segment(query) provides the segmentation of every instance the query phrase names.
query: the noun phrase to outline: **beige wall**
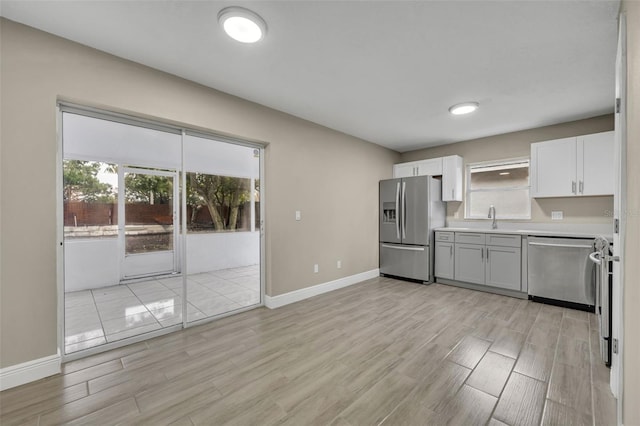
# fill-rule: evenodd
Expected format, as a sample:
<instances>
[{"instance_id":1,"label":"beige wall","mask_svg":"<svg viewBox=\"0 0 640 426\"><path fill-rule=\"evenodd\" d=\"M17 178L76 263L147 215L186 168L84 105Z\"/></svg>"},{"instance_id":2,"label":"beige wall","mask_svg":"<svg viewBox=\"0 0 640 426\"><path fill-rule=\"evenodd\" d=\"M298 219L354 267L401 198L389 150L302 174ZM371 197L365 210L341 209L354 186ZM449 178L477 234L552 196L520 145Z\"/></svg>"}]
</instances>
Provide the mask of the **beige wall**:
<instances>
[{"instance_id":1,"label":"beige wall","mask_svg":"<svg viewBox=\"0 0 640 426\"><path fill-rule=\"evenodd\" d=\"M400 160L397 153L291 116L6 20L1 20L1 197L1 313L0 368L55 354L57 346L56 235L56 100L61 99L150 117L269 143L266 152L266 239L267 293L272 296L377 268L378 180L391 177L392 164ZM294 221L294 210L302 210L302 221ZM313 263L320 264L320 273L313 274ZM337 259L342 260L342 269L335 268Z\"/></svg>"},{"instance_id":2,"label":"beige wall","mask_svg":"<svg viewBox=\"0 0 640 426\"><path fill-rule=\"evenodd\" d=\"M459 155L463 157L465 164L484 161L522 157L530 157L530 143L605 131L613 130L614 126L613 115L606 115L589 119L488 137L403 153L401 158L403 162L432 158L450 155ZM613 220L606 214L613 209L613 196L600 197L561 198L545 199L533 199L531 208L532 222L551 222L551 210L560 210L564 211L564 221L575 223L609 223ZM447 208L447 220L464 220L464 202L449 202Z\"/></svg>"},{"instance_id":3,"label":"beige wall","mask_svg":"<svg viewBox=\"0 0 640 426\"><path fill-rule=\"evenodd\" d=\"M640 332L638 328L640 321L640 169L640 80L640 1L624 1L621 8L626 12L627 36L627 149L626 157L627 165L627 210L624 261L624 339L623 366L624 378L623 401L623 422L626 426L640 425Z\"/></svg>"}]
</instances>

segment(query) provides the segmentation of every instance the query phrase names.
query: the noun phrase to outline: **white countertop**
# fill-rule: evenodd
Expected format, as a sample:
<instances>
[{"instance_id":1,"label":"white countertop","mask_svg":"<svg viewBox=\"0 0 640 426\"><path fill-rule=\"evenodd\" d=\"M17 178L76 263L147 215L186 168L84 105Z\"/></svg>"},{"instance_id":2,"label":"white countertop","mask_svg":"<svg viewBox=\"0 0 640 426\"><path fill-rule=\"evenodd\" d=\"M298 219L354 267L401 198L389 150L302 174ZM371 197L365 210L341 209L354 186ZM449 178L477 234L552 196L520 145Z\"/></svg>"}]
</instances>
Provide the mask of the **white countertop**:
<instances>
[{"instance_id":1,"label":"white countertop","mask_svg":"<svg viewBox=\"0 0 640 426\"><path fill-rule=\"evenodd\" d=\"M585 238L594 238L597 236L602 236L612 241L612 234L602 234L595 232L566 231L535 229L487 229L475 227L441 227L434 230L437 231L462 232L485 233L510 234L513 235L538 236L549 237L562 237Z\"/></svg>"}]
</instances>

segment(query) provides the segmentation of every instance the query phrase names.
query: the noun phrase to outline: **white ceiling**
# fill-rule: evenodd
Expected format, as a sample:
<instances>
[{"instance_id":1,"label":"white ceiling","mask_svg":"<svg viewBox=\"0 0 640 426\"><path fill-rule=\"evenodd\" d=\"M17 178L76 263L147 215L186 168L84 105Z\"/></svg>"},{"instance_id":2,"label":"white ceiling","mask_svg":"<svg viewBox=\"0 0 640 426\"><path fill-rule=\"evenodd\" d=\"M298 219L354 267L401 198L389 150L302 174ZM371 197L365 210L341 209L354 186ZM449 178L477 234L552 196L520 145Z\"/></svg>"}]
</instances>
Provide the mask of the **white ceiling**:
<instances>
[{"instance_id":1,"label":"white ceiling","mask_svg":"<svg viewBox=\"0 0 640 426\"><path fill-rule=\"evenodd\" d=\"M613 112L614 68L619 1L595 0L557 1L318 1L77 1L20 1L2 0L0 13L7 18L291 114L402 152L409 150L580 119ZM269 26L266 38L256 45L243 45L225 36L217 22L218 10L231 5L247 7L262 16ZM472 100L480 102L482 108L470 116L454 117L446 111L452 104Z\"/></svg>"}]
</instances>

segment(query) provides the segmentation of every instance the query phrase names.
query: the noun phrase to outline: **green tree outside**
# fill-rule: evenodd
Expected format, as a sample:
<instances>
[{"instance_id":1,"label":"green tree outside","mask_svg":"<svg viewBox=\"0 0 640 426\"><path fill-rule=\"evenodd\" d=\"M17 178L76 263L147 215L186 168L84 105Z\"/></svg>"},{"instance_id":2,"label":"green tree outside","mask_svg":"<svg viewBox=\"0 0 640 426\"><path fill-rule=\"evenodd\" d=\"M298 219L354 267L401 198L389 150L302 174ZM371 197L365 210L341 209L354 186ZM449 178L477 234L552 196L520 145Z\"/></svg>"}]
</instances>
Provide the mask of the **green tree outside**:
<instances>
[{"instance_id":1,"label":"green tree outside","mask_svg":"<svg viewBox=\"0 0 640 426\"><path fill-rule=\"evenodd\" d=\"M63 196L65 201L105 202L111 202L115 201L115 196L113 192L113 187L107 183L100 182L97 175L102 166L101 163L88 161L76 160L64 160L63 165Z\"/></svg>"},{"instance_id":2,"label":"green tree outside","mask_svg":"<svg viewBox=\"0 0 640 426\"><path fill-rule=\"evenodd\" d=\"M249 201L250 201L250 180L241 178L205 174L201 173L189 173L187 180L187 198L191 200L192 209L195 204L202 204L206 205L212 218L216 230L236 230L240 206ZM201 203L197 203L198 198Z\"/></svg>"},{"instance_id":3,"label":"green tree outside","mask_svg":"<svg viewBox=\"0 0 640 426\"><path fill-rule=\"evenodd\" d=\"M125 191L127 202L153 204L169 204L173 197L173 185L170 177L145 174L127 173L125 177Z\"/></svg>"}]
</instances>

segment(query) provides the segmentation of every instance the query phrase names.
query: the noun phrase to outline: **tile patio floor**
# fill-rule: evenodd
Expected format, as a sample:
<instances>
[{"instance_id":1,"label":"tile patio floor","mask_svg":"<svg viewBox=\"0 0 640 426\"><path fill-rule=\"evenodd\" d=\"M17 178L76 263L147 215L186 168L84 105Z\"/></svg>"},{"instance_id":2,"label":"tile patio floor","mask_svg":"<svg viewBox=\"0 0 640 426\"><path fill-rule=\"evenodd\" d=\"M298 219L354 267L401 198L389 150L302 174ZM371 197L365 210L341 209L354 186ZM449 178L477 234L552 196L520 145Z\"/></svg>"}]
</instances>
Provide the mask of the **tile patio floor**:
<instances>
[{"instance_id":1,"label":"tile patio floor","mask_svg":"<svg viewBox=\"0 0 640 426\"><path fill-rule=\"evenodd\" d=\"M182 323L182 275L169 277L158 277L145 281L66 293L65 298L65 353L68 354L111 342ZM260 272L259 265L242 267L195 274L187 276L187 320L190 322L218 315L260 303Z\"/></svg>"}]
</instances>

